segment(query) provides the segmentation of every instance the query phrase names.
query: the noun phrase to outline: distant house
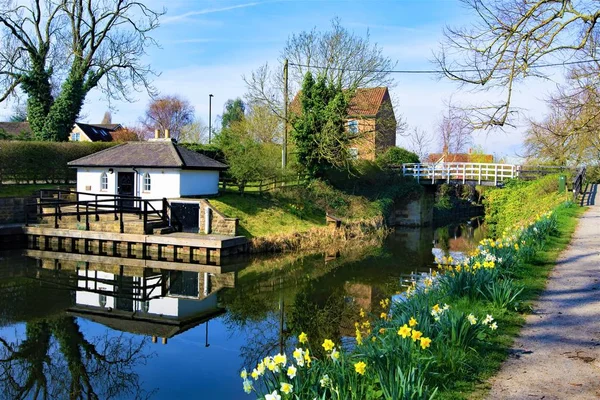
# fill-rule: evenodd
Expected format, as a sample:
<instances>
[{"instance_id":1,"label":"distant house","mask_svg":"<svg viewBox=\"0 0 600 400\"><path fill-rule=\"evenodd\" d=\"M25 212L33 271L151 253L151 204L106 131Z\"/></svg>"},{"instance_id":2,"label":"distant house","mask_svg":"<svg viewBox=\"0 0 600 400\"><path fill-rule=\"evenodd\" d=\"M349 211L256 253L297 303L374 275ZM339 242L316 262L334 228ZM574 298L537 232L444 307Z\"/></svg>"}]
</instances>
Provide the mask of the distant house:
<instances>
[{"instance_id":1,"label":"distant house","mask_svg":"<svg viewBox=\"0 0 600 400\"><path fill-rule=\"evenodd\" d=\"M123 128L121 124L87 124L79 122L76 122L69 136L69 141L98 142L109 142L113 140L111 134Z\"/></svg>"},{"instance_id":2,"label":"distant house","mask_svg":"<svg viewBox=\"0 0 600 400\"><path fill-rule=\"evenodd\" d=\"M430 153L426 161L431 163L446 162L455 162L478 163L494 163L494 156L490 154L471 153L473 152L469 149L468 153L450 153L446 152L438 153Z\"/></svg>"},{"instance_id":3,"label":"distant house","mask_svg":"<svg viewBox=\"0 0 600 400\"><path fill-rule=\"evenodd\" d=\"M29 122L0 122L0 140L10 140L27 138L31 138L33 134Z\"/></svg>"},{"instance_id":4,"label":"distant house","mask_svg":"<svg viewBox=\"0 0 600 400\"><path fill-rule=\"evenodd\" d=\"M184 196L202 196L218 194L219 172L229 168L225 164L176 144L170 139L153 139L147 142L127 142L70 162L69 166L77 169L77 191L92 194L102 194L138 196L144 199L177 198Z\"/></svg>"},{"instance_id":5,"label":"distant house","mask_svg":"<svg viewBox=\"0 0 600 400\"><path fill-rule=\"evenodd\" d=\"M357 137L351 141L349 150L352 156L360 159L373 160L388 149L396 145L396 131L397 123L394 113L388 87L376 87L374 88L358 88L351 99L348 107L346 124L348 133ZM301 91L295 97L290 105L291 112L301 113Z\"/></svg>"}]
</instances>

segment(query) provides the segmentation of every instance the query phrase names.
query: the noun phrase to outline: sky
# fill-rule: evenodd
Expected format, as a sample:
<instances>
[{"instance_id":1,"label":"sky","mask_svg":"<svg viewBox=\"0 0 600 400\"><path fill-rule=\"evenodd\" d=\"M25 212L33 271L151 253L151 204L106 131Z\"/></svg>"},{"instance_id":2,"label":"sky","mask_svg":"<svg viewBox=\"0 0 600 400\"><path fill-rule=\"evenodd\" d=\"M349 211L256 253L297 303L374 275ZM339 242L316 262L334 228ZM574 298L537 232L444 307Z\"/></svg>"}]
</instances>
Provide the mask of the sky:
<instances>
[{"instance_id":1,"label":"sky","mask_svg":"<svg viewBox=\"0 0 600 400\"><path fill-rule=\"evenodd\" d=\"M212 117L222 114L224 103L229 99L245 96L246 87L242 77L267 62L271 65L277 65L279 56L289 35L315 28L325 30L330 26L332 18L338 17L346 28L358 35L370 33L371 41L381 46L384 55L397 62L397 69L434 69L433 52L438 49L444 27L466 25L475 17L456 0L240 0L148 0L144 3L154 9L166 9L160 27L152 34L160 46L147 48L146 60L160 75L154 78L154 84L161 94L170 95L176 94L188 99L195 108L197 116L206 123L208 119L209 94L213 94L212 105ZM410 126L434 132L449 99L459 102L485 98L459 88L454 82L427 75L407 75L397 74L391 94L398 111ZM536 80L518 86L514 104L522 108L522 124L513 130L476 132L475 143L496 156L512 158L522 153L522 140L526 117L541 119L545 112L544 100L556 86L556 82ZM137 93L135 102L111 102L113 122L135 124L143 114L149 100L147 93ZM108 107L108 102L98 90L88 94L80 120L98 124ZM10 115L9 105L0 105L0 116ZM403 138L398 136L397 145L403 147ZM429 150L437 152L439 146L435 145Z\"/></svg>"}]
</instances>

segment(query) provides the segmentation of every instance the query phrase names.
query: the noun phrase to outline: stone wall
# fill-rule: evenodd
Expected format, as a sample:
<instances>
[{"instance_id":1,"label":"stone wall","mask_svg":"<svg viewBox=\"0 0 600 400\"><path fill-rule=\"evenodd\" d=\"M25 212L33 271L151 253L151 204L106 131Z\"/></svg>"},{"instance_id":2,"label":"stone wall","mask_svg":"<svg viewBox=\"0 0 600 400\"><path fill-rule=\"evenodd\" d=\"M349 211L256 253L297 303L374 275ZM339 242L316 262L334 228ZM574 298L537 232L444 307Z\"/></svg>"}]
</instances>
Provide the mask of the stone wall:
<instances>
[{"instance_id":1,"label":"stone wall","mask_svg":"<svg viewBox=\"0 0 600 400\"><path fill-rule=\"evenodd\" d=\"M199 226L200 232L234 236L238 235L239 220L236 218L228 218L211 205L209 201L205 199L198 200L200 205ZM210 232L205 232L205 223L206 209L210 209Z\"/></svg>"},{"instance_id":2,"label":"stone wall","mask_svg":"<svg viewBox=\"0 0 600 400\"><path fill-rule=\"evenodd\" d=\"M26 205L29 204L35 203L35 199L30 197L12 197L10 198L0 198L0 224L21 223L25 223L26 213Z\"/></svg>"},{"instance_id":3,"label":"stone wall","mask_svg":"<svg viewBox=\"0 0 600 400\"><path fill-rule=\"evenodd\" d=\"M426 188L419 199L395 207L388 216L388 224L394 226L425 226L431 224L433 219L434 192Z\"/></svg>"}]
</instances>

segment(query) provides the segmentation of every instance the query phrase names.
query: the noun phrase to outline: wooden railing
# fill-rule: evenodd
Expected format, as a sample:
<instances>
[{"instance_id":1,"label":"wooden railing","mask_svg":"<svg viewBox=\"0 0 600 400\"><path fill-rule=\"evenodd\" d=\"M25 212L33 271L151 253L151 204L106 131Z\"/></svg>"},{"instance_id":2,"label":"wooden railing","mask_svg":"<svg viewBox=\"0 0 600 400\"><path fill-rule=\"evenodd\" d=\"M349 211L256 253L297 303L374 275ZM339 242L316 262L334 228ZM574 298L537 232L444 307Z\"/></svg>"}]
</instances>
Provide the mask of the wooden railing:
<instances>
[{"instance_id":1,"label":"wooden railing","mask_svg":"<svg viewBox=\"0 0 600 400\"><path fill-rule=\"evenodd\" d=\"M133 196L86 193L66 190L51 189L40 191L38 202L35 206L35 213L28 209L26 213L26 225L35 219L47 217L54 218L54 227L58 229L61 218L69 216L75 216L78 222L85 221L85 229L90 230L90 220L99 221L101 215L112 214L115 221L119 221L120 233L124 233L124 214L134 214L143 222L144 232L148 231L151 224L159 222L180 230L181 224L177 218L170 210L170 205L166 198L158 199L143 199L138 196ZM161 204L159 208L155 207L156 203Z\"/></svg>"},{"instance_id":2,"label":"wooden railing","mask_svg":"<svg viewBox=\"0 0 600 400\"><path fill-rule=\"evenodd\" d=\"M395 169L401 168L404 176L413 176L418 182L435 184L444 182L449 183L474 183L478 185L490 185L497 186L509 179L519 178L525 180L533 179L550 174L570 171L570 169L565 167L541 166L525 166L509 164L479 163L465 163L458 162L454 163L433 163L403 164Z\"/></svg>"},{"instance_id":3,"label":"wooden railing","mask_svg":"<svg viewBox=\"0 0 600 400\"><path fill-rule=\"evenodd\" d=\"M220 179L219 184L220 189L230 189L235 188L241 192L257 192L259 193L268 192L277 188L297 186L306 183L308 176L306 175L297 175L299 176L287 177L271 178L247 182L242 184L237 180L229 178L223 177Z\"/></svg>"}]
</instances>

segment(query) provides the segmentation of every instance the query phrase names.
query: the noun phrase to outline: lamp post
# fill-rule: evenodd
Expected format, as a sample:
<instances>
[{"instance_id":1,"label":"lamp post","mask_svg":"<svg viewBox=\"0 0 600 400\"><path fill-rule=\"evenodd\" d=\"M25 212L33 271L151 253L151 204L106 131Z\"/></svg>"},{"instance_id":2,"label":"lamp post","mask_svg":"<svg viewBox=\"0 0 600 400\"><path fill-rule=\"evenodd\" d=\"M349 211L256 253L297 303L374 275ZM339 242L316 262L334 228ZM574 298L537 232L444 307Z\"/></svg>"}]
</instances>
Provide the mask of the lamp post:
<instances>
[{"instance_id":1,"label":"lamp post","mask_svg":"<svg viewBox=\"0 0 600 400\"><path fill-rule=\"evenodd\" d=\"M209 94L209 122L208 120L209 126L209 138L208 142L210 145L211 140L212 122L211 112L212 106L212 100L213 94Z\"/></svg>"}]
</instances>

